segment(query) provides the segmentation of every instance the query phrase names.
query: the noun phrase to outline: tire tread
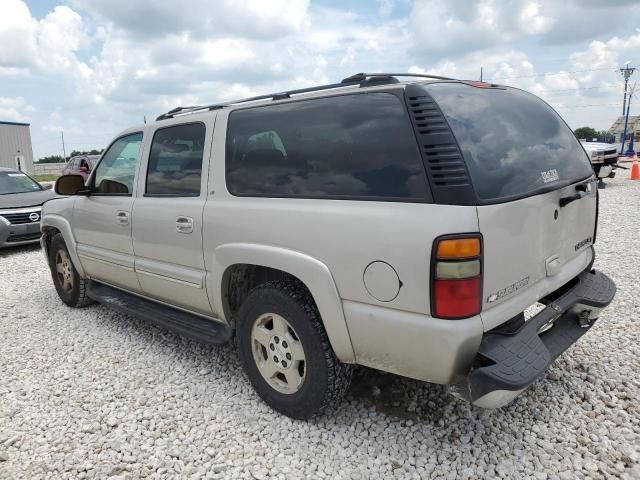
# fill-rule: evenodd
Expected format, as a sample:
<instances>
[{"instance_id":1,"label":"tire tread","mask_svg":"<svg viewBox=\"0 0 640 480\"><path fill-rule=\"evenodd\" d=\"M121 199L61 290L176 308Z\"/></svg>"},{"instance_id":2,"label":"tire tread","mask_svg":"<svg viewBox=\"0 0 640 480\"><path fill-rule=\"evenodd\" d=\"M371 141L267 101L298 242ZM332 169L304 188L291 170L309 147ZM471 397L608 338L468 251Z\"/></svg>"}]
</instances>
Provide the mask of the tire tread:
<instances>
[{"instance_id":1,"label":"tire tread","mask_svg":"<svg viewBox=\"0 0 640 480\"><path fill-rule=\"evenodd\" d=\"M248 298L254 295L265 294L275 291L285 295L295 302L304 312L318 338L325 362L327 374L327 387L319 407L307 415L296 415L297 418L309 418L317 416L328 410L334 410L341 402L350 386L354 368L353 365L343 363L338 360L332 348L314 299L304 284L295 279L286 278L263 283L253 288L249 294ZM240 335L236 335L236 342L241 342ZM237 316L242 317L242 305Z\"/></svg>"}]
</instances>

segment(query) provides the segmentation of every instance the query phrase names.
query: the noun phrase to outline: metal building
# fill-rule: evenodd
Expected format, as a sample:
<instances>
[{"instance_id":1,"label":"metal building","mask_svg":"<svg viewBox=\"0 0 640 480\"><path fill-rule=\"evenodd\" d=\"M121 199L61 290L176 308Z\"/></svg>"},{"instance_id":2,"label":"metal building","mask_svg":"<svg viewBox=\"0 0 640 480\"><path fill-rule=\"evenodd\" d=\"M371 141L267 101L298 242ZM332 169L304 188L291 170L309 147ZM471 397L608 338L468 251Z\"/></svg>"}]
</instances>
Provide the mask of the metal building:
<instances>
[{"instance_id":1,"label":"metal building","mask_svg":"<svg viewBox=\"0 0 640 480\"><path fill-rule=\"evenodd\" d=\"M25 123L0 121L0 167L18 168L28 173L33 173L33 156L30 132L30 123Z\"/></svg>"}]
</instances>

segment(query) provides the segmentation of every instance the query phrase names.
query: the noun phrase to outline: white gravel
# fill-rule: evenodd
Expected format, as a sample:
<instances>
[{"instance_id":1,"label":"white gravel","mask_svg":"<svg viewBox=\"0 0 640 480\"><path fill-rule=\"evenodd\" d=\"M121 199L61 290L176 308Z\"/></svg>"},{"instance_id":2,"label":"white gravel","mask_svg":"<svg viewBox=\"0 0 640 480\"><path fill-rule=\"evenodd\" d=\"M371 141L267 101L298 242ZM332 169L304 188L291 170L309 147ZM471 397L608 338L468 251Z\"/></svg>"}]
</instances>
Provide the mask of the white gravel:
<instances>
[{"instance_id":1,"label":"white gravel","mask_svg":"<svg viewBox=\"0 0 640 480\"><path fill-rule=\"evenodd\" d=\"M79 311L66 308L57 298L40 250L34 247L0 251L0 478L247 478L323 478L332 479L405 478L640 478L640 323L640 183L615 178L601 194L601 216L597 246L597 265L617 281L618 296L596 325L571 351L561 357L540 382L509 406L499 411L480 411L447 395L445 388L369 371L361 371L349 396L338 412L310 422L294 421L274 413L255 396L231 347L208 348L97 305Z\"/></svg>"}]
</instances>

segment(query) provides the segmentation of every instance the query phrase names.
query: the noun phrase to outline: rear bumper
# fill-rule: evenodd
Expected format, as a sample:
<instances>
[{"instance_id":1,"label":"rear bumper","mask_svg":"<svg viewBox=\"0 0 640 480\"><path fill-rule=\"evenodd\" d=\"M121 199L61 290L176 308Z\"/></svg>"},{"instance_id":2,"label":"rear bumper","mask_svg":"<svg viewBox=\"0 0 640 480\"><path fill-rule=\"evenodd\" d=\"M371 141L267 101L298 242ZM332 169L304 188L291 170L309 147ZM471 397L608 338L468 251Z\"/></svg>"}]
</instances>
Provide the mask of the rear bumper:
<instances>
[{"instance_id":1,"label":"rear bumper","mask_svg":"<svg viewBox=\"0 0 640 480\"><path fill-rule=\"evenodd\" d=\"M573 282L553 293L543 300L547 307L530 319L516 331L507 333L496 329L484 334L472 369L466 377L451 387L453 394L483 408L496 408L506 405L541 376L555 359L577 341L593 324L602 309L611 303L616 291L615 283L603 273L594 270L581 273ZM550 324L554 324L550 329L539 332Z\"/></svg>"}]
</instances>

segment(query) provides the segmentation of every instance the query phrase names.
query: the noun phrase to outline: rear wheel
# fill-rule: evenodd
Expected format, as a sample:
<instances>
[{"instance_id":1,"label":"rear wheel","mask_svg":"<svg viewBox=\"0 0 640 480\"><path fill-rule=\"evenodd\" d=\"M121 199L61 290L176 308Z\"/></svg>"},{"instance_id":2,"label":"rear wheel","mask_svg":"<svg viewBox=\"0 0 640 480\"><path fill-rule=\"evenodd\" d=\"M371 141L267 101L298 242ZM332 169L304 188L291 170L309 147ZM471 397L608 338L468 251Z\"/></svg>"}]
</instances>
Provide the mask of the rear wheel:
<instances>
[{"instance_id":1,"label":"rear wheel","mask_svg":"<svg viewBox=\"0 0 640 480\"><path fill-rule=\"evenodd\" d=\"M327 335L312 297L303 285L296 281L282 280L266 283L255 288L246 299L238 312L236 338L239 354L246 372L253 386L262 399L275 410L293 418L306 419L338 404L348 389L352 374L352 366L340 363L330 345Z\"/></svg>"},{"instance_id":2,"label":"rear wheel","mask_svg":"<svg viewBox=\"0 0 640 480\"><path fill-rule=\"evenodd\" d=\"M87 295L88 280L80 278L80 277L72 262L62 234L56 234L53 238L49 250L49 263L53 281L57 292L61 300L66 304L72 307L79 308L94 302Z\"/></svg>"}]
</instances>

